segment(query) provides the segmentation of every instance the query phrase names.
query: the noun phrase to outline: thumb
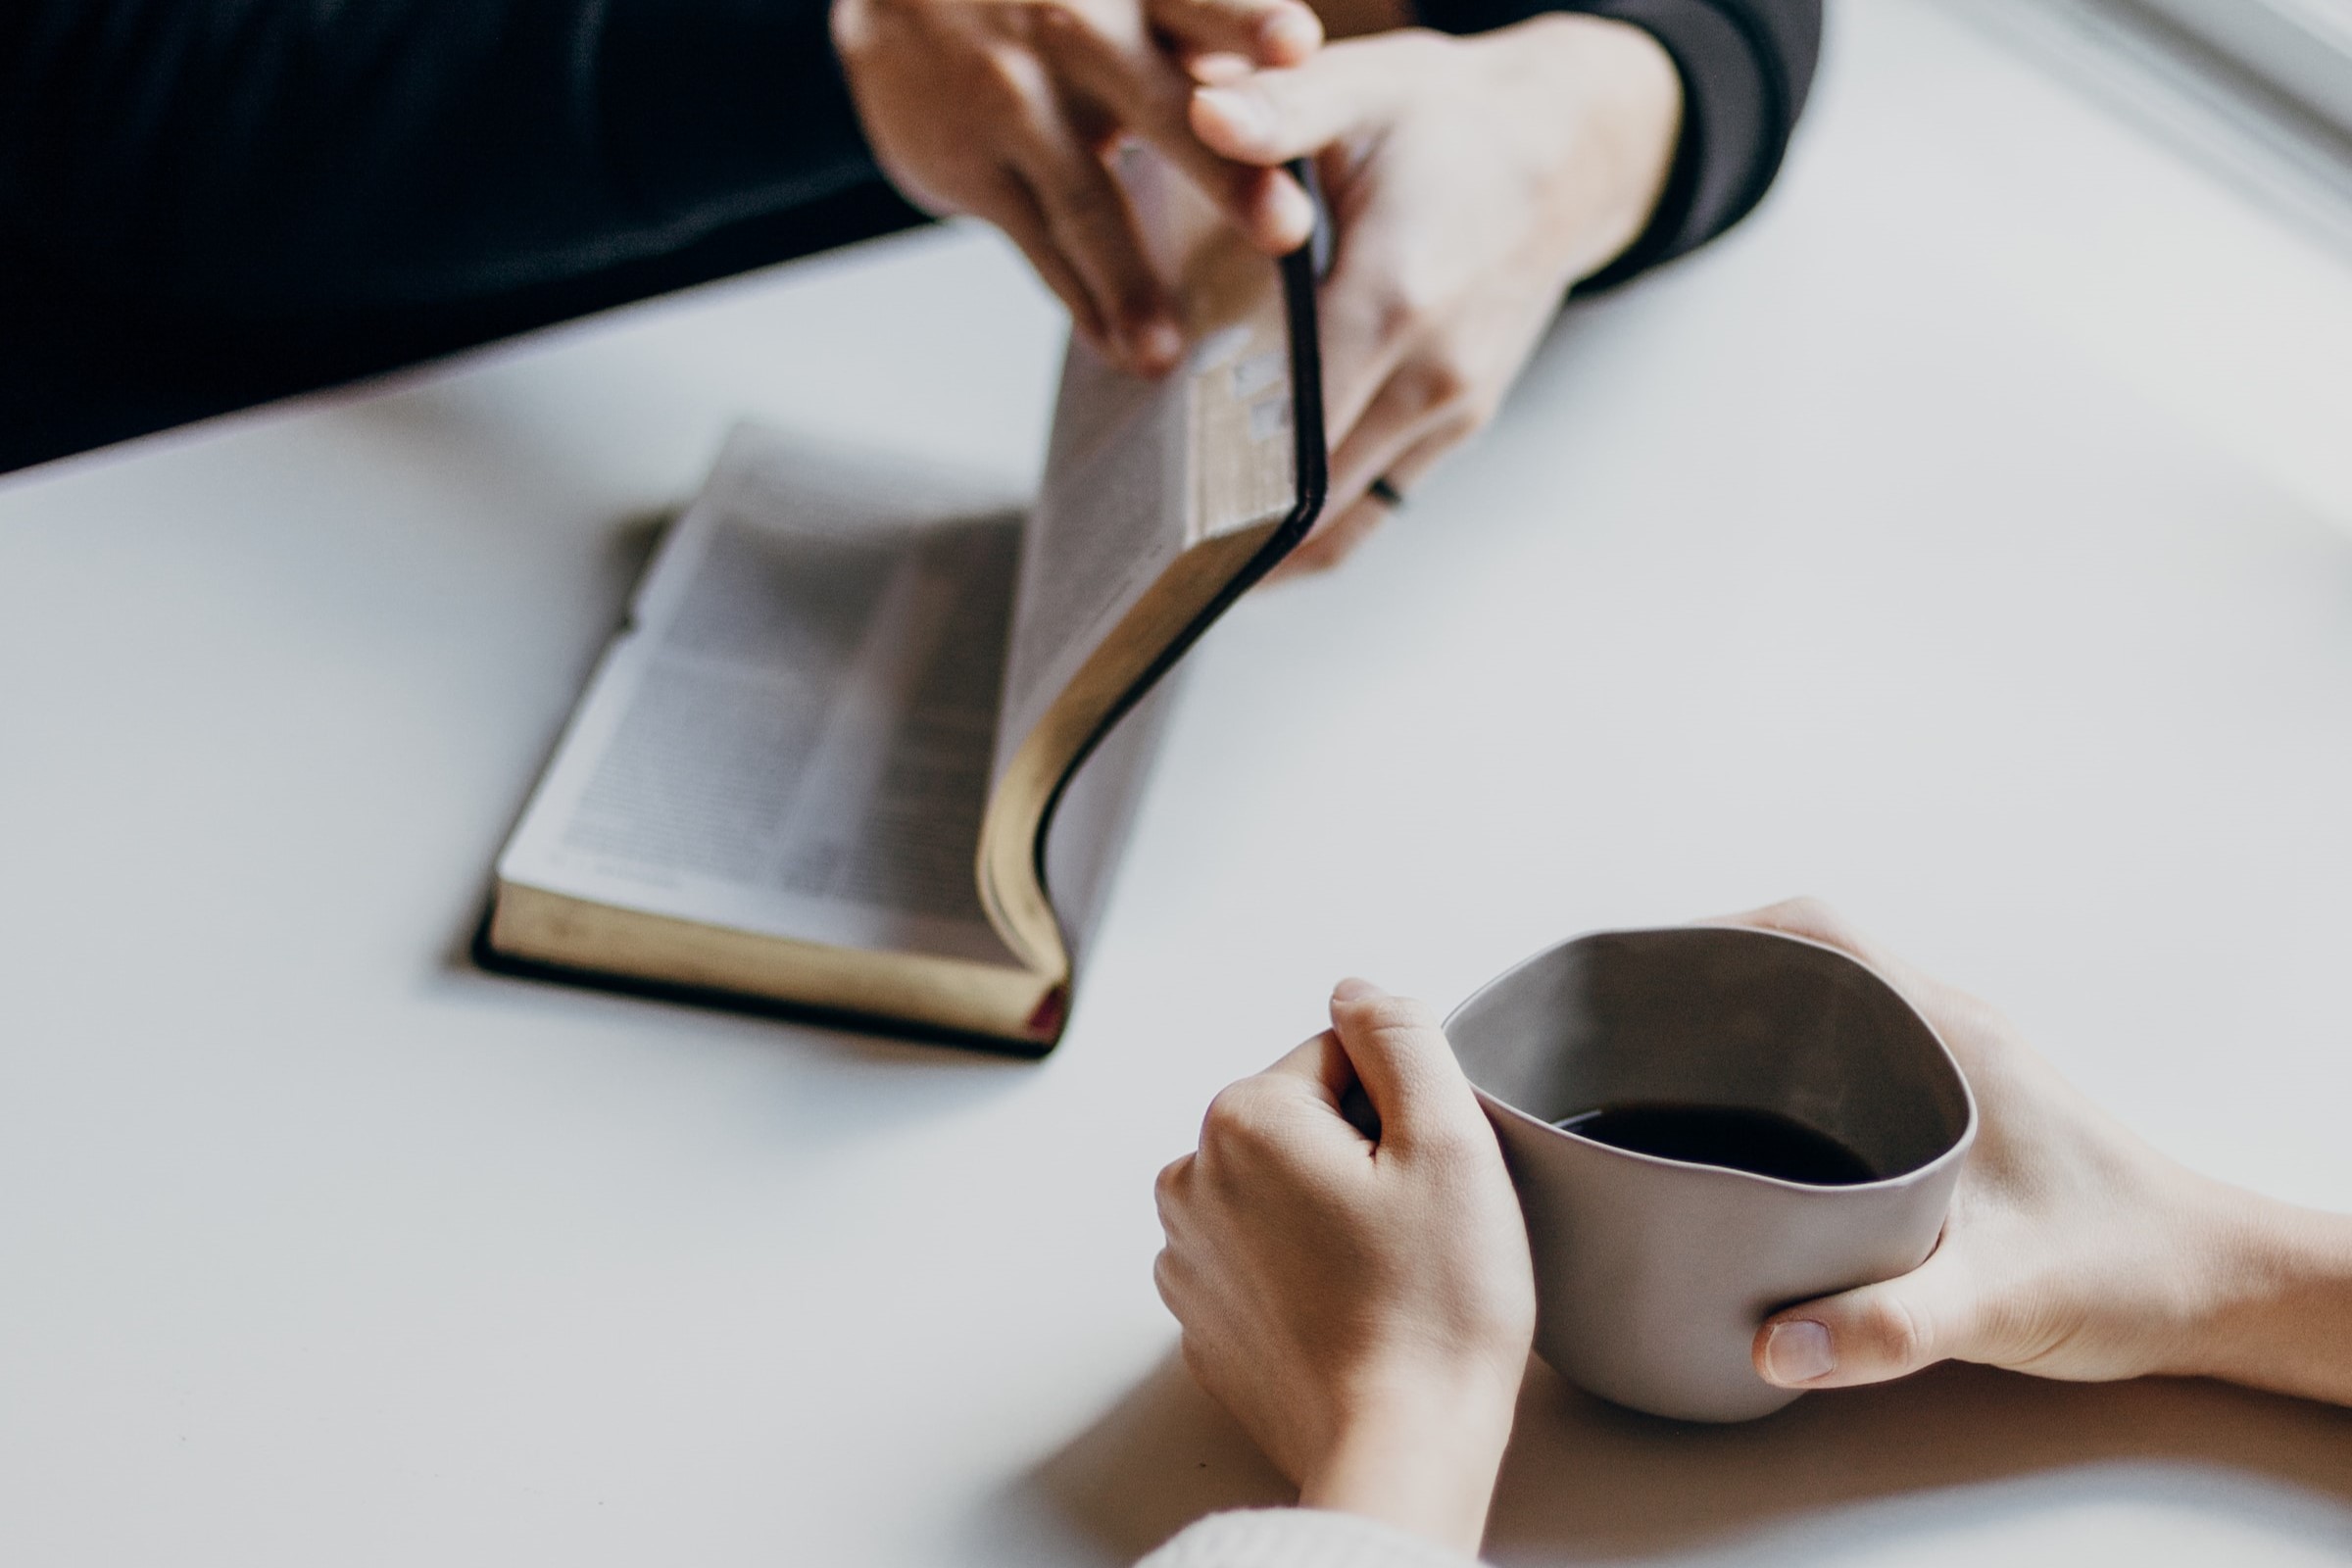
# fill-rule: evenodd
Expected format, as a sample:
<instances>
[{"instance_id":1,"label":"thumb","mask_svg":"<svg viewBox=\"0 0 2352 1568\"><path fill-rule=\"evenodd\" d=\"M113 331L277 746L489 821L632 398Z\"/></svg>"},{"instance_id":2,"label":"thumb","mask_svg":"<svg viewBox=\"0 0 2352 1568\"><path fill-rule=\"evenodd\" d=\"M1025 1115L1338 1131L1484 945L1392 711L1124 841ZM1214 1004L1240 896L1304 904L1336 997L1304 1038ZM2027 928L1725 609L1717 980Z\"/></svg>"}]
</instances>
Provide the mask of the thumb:
<instances>
[{"instance_id":1,"label":"thumb","mask_svg":"<svg viewBox=\"0 0 2352 1568\"><path fill-rule=\"evenodd\" d=\"M1385 118L1409 87L1410 77L1400 67L1410 64L1383 48L1362 47L1327 49L1298 68L1260 71L1232 83L1196 88L1189 115L1194 132L1211 151L1243 163L1269 168L1319 152L1331 144Z\"/></svg>"},{"instance_id":2,"label":"thumb","mask_svg":"<svg viewBox=\"0 0 2352 1568\"><path fill-rule=\"evenodd\" d=\"M1325 38L1317 13L1299 0L1148 0L1144 11L1155 28L1195 55L1229 54L1259 67L1293 66L1312 56Z\"/></svg>"},{"instance_id":3,"label":"thumb","mask_svg":"<svg viewBox=\"0 0 2352 1568\"><path fill-rule=\"evenodd\" d=\"M1436 1015L1424 1003L1389 994L1367 981L1348 978L1334 989L1330 1008L1334 1031L1378 1119L1383 1144L1403 1148L1472 1122L1483 1128L1485 1121Z\"/></svg>"},{"instance_id":4,"label":"thumb","mask_svg":"<svg viewBox=\"0 0 2352 1568\"><path fill-rule=\"evenodd\" d=\"M1766 1382L1788 1388L1831 1388L1871 1384L1901 1377L1947 1358L1975 1359L1982 1314L1966 1274L1941 1250L1908 1275L1781 1309L1760 1325L1750 1348L1755 1369Z\"/></svg>"}]
</instances>

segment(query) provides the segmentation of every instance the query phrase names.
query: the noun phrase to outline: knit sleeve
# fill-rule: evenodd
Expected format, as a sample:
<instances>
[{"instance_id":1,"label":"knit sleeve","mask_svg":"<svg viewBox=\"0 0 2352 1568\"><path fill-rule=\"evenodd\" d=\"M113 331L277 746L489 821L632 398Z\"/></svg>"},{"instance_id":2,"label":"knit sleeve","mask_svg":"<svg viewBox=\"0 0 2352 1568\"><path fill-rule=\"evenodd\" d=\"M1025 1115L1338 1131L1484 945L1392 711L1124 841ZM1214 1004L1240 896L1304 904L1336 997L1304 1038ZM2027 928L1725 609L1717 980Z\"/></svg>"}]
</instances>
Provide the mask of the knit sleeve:
<instances>
[{"instance_id":1,"label":"knit sleeve","mask_svg":"<svg viewBox=\"0 0 2352 1568\"><path fill-rule=\"evenodd\" d=\"M663 253L731 220L841 190L875 173L827 29L825 0L17 0L0 8L0 252L31 255L93 293L258 318L481 297Z\"/></svg>"},{"instance_id":2,"label":"knit sleeve","mask_svg":"<svg viewBox=\"0 0 2352 1568\"><path fill-rule=\"evenodd\" d=\"M1230 1511L1200 1519L1142 1560L1136 1568L1478 1568L1473 1560L1391 1526L1352 1514L1304 1508Z\"/></svg>"}]
</instances>

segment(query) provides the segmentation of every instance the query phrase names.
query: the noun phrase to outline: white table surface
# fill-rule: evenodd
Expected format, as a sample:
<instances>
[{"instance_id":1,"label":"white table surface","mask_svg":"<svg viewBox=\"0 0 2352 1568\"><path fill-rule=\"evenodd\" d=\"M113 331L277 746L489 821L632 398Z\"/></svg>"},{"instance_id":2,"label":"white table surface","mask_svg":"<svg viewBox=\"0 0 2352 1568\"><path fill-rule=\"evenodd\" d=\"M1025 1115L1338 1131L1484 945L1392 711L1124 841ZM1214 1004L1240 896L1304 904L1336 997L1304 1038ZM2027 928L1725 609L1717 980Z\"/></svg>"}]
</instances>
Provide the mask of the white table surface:
<instances>
[{"instance_id":1,"label":"white table surface","mask_svg":"<svg viewBox=\"0 0 2352 1568\"><path fill-rule=\"evenodd\" d=\"M642 514L686 494L735 416L1024 477L1038 454L1057 343L1052 312L1001 244L934 231L631 311L366 390L217 422L0 483L0 1560L15 1564L1116 1563L1204 1508L1279 1494L1262 1462L1171 1366L1149 1186L1214 1090L1314 1029L1326 986L1352 970L1447 1004L1509 960L1575 930L1692 917L1809 890L2008 1007L2066 1069L2159 1144L2212 1170L2312 1202L2352 1207L2352 272L1920 0L1843 5L1817 102L1782 189L1726 244L1563 322L1499 423L1340 575L1247 602L1205 646L1065 1047L1037 1066L483 977L460 958L496 850L643 557ZM1889 1391L1815 1397L1756 1427L1702 1433L1604 1411L1538 1379L1497 1512L1498 1558L1843 1563L2319 1562L2352 1555L2352 1416L2195 1384L2079 1389L1946 1372Z\"/></svg>"}]
</instances>

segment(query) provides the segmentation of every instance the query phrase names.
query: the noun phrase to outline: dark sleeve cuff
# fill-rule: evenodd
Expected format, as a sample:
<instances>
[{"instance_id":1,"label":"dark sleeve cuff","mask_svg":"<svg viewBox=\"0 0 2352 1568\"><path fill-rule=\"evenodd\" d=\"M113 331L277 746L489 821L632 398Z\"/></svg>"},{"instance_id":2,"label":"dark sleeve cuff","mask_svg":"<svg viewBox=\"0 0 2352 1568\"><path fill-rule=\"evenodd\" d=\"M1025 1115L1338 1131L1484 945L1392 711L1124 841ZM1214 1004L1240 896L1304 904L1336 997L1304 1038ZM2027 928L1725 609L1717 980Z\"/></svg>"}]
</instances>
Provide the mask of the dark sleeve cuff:
<instances>
[{"instance_id":1,"label":"dark sleeve cuff","mask_svg":"<svg viewBox=\"0 0 2352 1568\"><path fill-rule=\"evenodd\" d=\"M656 223L702 227L841 190L878 175L831 39L826 0L607 0L597 107L608 168L617 186Z\"/></svg>"},{"instance_id":2,"label":"dark sleeve cuff","mask_svg":"<svg viewBox=\"0 0 2352 1568\"><path fill-rule=\"evenodd\" d=\"M1648 225L1621 257L1578 286L1579 294L1603 289L1702 244L1728 228L1757 204L1774 177L1807 93L1819 46L1821 0L1419 0L1425 23L1455 34L1485 31L1548 12L1574 12L1609 18L1642 27L1658 39L1676 65L1684 90L1684 124L1668 178Z\"/></svg>"}]
</instances>

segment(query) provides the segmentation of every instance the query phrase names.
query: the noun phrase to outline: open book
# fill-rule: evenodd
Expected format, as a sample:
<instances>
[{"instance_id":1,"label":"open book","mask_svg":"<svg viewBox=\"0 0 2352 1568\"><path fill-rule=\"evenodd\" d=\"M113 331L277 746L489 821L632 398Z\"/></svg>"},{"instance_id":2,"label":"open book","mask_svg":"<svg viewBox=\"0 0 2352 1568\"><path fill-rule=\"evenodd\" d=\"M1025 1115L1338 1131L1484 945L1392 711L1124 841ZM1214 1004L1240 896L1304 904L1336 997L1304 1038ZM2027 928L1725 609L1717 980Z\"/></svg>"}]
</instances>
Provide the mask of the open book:
<instances>
[{"instance_id":1,"label":"open book","mask_svg":"<svg viewBox=\"0 0 2352 1568\"><path fill-rule=\"evenodd\" d=\"M706 487L668 533L498 864L493 903L475 949L484 965L733 1004L838 1014L908 1032L967 1036L1041 1054L1059 1039L1074 978L1153 751L1172 666L1217 615L1305 535L1323 496L1324 453L1310 262L1305 252L1270 262L1166 193L1151 238L1191 314L1188 361L1157 382L1120 374L1074 341L1065 360L1041 493L1025 516L991 493L896 464L859 462L749 427L731 435Z\"/></svg>"}]
</instances>

